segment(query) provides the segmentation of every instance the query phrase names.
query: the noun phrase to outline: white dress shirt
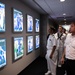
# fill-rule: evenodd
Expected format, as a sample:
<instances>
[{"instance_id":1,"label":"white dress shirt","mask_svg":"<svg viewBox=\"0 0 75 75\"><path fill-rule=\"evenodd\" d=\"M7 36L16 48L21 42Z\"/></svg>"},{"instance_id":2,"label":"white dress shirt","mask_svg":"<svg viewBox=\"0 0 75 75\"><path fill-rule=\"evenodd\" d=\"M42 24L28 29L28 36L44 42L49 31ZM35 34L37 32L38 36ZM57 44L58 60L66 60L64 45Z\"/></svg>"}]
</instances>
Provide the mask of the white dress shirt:
<instances>
[{"instance_id":1,"label":"white dress shirt","mask_svg":"<svg viewBox=\"0 0 75 75\"><path fill-rule=\"evenodd\" d=\"M75 60L75 35L73 36L70 34L68 34L65 41L65 45L66 51L65 50L66 54L65 53L66 57L67 58L73 60Z\"/></svg>"}]
</instances>

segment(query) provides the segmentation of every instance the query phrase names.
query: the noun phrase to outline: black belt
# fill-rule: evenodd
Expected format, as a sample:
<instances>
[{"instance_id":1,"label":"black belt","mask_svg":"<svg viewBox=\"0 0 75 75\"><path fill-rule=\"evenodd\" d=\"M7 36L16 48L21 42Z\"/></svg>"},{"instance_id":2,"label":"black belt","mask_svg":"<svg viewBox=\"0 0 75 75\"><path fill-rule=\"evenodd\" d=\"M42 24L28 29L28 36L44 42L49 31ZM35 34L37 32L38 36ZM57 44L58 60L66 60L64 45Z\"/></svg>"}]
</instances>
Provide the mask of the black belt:
<instances>
[{"instance_id":1,"label":"black belt","mask_svg":"<svg viewBox=\"0 0 75 75\"><path fill-rule=\"evenodd\" d=\"M75 61L75 59L70 59L66 58L66 60L71 61Z\"/></svg>"}]
</instances>

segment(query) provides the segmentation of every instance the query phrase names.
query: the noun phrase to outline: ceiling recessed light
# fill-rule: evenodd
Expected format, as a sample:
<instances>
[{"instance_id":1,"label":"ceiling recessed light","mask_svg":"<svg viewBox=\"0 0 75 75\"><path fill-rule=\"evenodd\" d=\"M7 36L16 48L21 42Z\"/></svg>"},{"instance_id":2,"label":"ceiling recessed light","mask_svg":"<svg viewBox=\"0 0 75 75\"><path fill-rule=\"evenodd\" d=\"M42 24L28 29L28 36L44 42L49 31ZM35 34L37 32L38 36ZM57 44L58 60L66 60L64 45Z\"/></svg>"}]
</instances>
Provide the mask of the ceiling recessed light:
<instances>
[{"instance_id":1,"label":"ceiling recessed light","mask_svg":"<svg viewBox=\"0 0 75 75\"><path fill-rule=\"evenodd\" d=\"M66 15L66 13L63 13L63 15Z\"/></svg>"},{"instance_id":2,"label":"ceiling recessed light","mask_svg":"<svg viewBox=\"0 0 75 75\"><path fill-rule=\"evenodd\" d=\"M60 2L64 2L66 0L60 0Z\"/></svg>"},{"instance_id":3,"label":"ceiling recessed light","mask_svg":"<svg viewBox=\"0 0 75 75\"><path fill-rule=\"evenodd\" d=\"M63 20L66 21L66 19Z\"/></svg>"}]
</instances>

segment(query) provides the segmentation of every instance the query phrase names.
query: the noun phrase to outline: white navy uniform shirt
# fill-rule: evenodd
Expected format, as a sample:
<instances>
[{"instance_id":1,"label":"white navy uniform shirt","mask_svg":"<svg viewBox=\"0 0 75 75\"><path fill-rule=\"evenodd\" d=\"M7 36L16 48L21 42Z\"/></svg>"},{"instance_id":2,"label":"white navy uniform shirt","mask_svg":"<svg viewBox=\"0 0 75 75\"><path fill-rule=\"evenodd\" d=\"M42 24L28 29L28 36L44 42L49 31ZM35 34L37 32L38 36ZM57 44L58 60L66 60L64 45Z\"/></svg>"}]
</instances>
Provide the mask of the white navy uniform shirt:
<instances>
[{"instance_id":1,"label":"white navy uniform shirt","mask_svg":"<svg viewBox=\"0 0 75 75\"><path fill-rule=\"evenodd\" d=\"M60 47L64 47L64 42L66 38L66 34L63 33L61 37L61 41L59 38L58 40L58 33L54 33L56 34L54 35L57 40L57 49Z\"/></svg>"},{"instance_id":2,"label":"white navy uniform shirt","mask_svg":"<svg viewBox=\"0 0 75 75\"><path fill-rule=\"evenodd\" d=\"M65 50L66 53L65 54L67 59L75 60L75 35L73 36L70 34L68 34L65 41L65 45L66 51Z\"/></svg>"},{"instance_id":3,"label":"white navy uniform shirt","mask_svg":"<svg viewBox=\"0 0 75 75\"><path fill-rule=\"evenodd\" d=\"M47 50L52 50L53 46L56 46L56 40L53 34L51 35L49 35L49 37L47 41Z\"/></svg>"}]
</instances>

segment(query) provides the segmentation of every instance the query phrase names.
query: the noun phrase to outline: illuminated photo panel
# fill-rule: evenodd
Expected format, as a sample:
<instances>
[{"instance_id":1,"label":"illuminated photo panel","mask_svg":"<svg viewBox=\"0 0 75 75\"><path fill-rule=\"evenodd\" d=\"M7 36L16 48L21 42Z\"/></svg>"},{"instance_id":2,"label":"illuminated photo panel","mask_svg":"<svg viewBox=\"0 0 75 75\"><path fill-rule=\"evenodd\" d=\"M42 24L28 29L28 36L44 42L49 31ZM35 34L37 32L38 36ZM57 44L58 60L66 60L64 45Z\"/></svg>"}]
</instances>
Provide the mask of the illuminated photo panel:
<instances>
[{"instance_id":1,"label":"illuminated photo panel","mask_svg":"<svg viewBox=\"0 0 75 75\"><path fill-rule=\"evenodd\" d=\"M36 40L36 48L39 48L40 42L39 44L40 40L39 35L36 35L35 42Z\"/></svg>"},{"instance_id":2,"label":"illuminated photo panel","mask_svg":"<svg viewBox=\"0 0 75 75\"><path fill-rule=\"evenodd\" d=\"M6 40L4 39L0 39L0 68L6 65Z\"/></svg>"},{"instance_id":3,"label":"illuminated photo panel","mask_svg":"<svg viewBox=\"0 0 75 75\"><path fill-rule=\"evenodd\" d=\"M24 48L23 41L23 37L18 37L14 38L14 58L15 60L23 56Z\"/></svg>"},{"instance_id":4,"label":"illuminated photo panel","mask_svg":"<svg viewBox=\"0 0 75 75\"><path fill-rule=\"evenodd\" d=\"M39 32L39 19L35 19L35 28L36 32Z\"/></svg>"},{"instance_id":5,"label":"illuminated photo panel","mask_svg":"<svg viewBox=\"0 0 75 75\"><path fill-rule=\"evenodd\" d=\"M19 11L15 9L13 9L13 15L14 27L13 26L14 32L22 32L23 30L23 16L22 12Z\"/></svg>"},{"instance_id":6,"label":"illuminated photo panel","mask_svg":"<svg viewBox=\"0 0 75 75\"><path fill-rule=\"evenodd\" d=\"M32 32L33 30L33 17L29 15L27 15L27 32Z\"/></svg>"},{"instance_id":7,"label":"illuminated photo panel","mask_svg":"<svg viewBox=\"0 0 75 75\"><path fill-rule=\"evenodd\" d=\"M0 4L0 32L5 32L5 4L1 3Z\"/></svg>"},{"instance_id":8,"label":"illuminated photo panel","mask_svg":"<svg viewBox=\"0 0 75 75\"><path fill-rule=\"evenodd\" d=\"M27 39L27 45L28 49L27 47L27 53L31 52L32 50L33 52L33 36L28 36Z\"/></svg>"}]
</instances>

